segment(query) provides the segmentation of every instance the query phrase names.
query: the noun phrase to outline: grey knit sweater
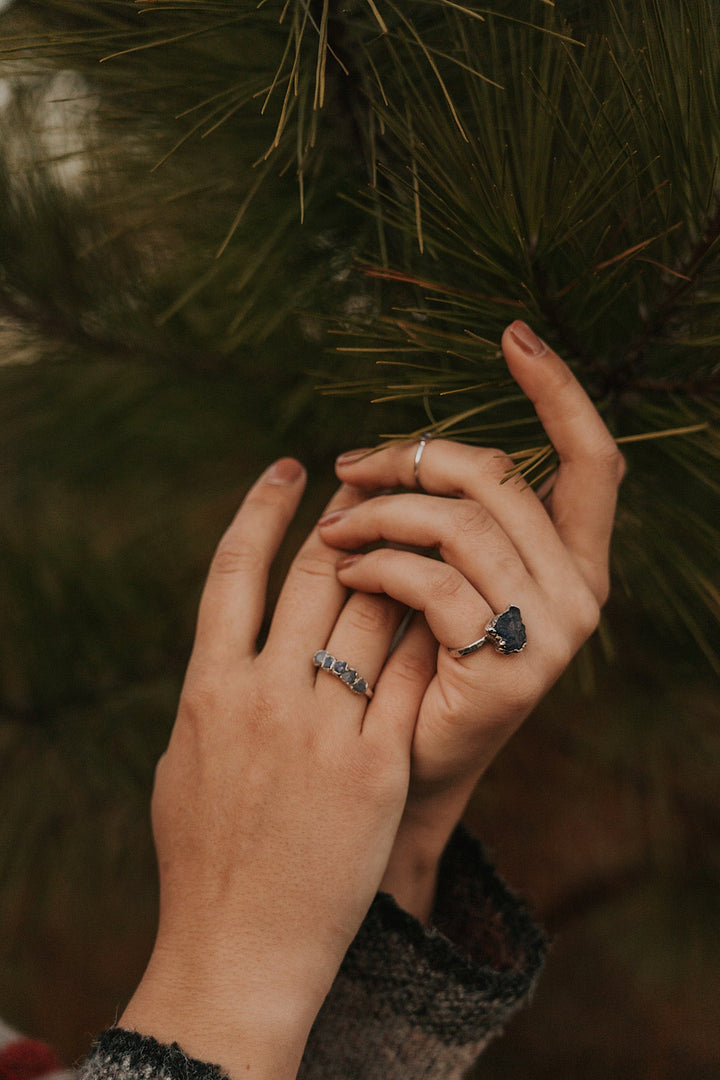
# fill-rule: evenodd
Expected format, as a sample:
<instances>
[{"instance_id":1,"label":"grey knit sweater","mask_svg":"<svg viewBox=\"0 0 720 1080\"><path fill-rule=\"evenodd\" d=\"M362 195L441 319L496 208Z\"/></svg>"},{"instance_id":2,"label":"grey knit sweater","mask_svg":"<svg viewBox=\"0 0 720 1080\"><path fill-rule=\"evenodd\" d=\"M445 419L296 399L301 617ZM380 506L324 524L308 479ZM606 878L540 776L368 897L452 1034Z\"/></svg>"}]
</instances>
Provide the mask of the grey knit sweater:
<instances>
[{"instance_id":1,"label":"grey knit sweater","mask_svg":"<svg viewBox=\"0 0 720 1080\"><path fill-rule=\"evenodd\" d=\"M457 829L445 853L431 927L425 927L399 908L389 895L378 894L349 951L312 1030L297 1080L458 1080L517 1008L528 999L542 964L546 940L521 903L498 879L479 845L461 828ZM188 1058L177 1044L167 1046L115 1027L100 1037L79 1074L82 1080L223 1080L219 1067Z\"/></svg>"}]
</instances>

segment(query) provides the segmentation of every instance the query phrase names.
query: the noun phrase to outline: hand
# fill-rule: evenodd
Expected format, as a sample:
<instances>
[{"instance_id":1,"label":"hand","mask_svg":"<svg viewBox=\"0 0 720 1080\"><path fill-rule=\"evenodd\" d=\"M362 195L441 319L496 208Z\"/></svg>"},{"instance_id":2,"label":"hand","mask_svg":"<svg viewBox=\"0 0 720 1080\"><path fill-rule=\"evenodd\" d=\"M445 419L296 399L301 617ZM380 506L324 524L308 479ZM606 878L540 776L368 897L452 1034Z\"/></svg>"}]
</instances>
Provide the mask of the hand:
<instances>
[{"instance_id":1,"label":"hand","mask_svg":"<svg viewBox=\"0 0 720 1080\"><path fill-rule=\"evenodd\" d=\"M406 797L415 719L435 662L421 627L413 627L390 659L385 660L400 617L397 605L380 596L348 595L335 574L336 555L314 530L295 559L281 593L265 647L257 653L269 566L302 494L305 475L299 463L286 458L273 466L252 488L215 554L201 601L196 638L169 746L157 769L152 811L160 877L160 920L157 941L146 973L120 1023L165 1042L178 1041L187 1054L219 1063L228 1074L277 1080L295 1075L309 1029L375 893L387 863ZM351 662L376 687L372 701L312 665L313 653L322 647ZM359 496L343 488L330 504L335 510L351 505Z\"/></svg>"},{"instance_id":2,"label":"hand","mask_svg":"<svg viewBox=\"0 0 720 1080\"><path fill-rule=\"evenodd\" d=\"M478 779L497 752L565 668L573 655L595 628L608 591L608 554L618 487L624 462L600 416L567 367L522 323L514 323L503 335L503 349L510 371L532 402L561 460L550 495L543 503L523 481L503 481L511 462L497 450L480 449L441 440L428 442L421 460L420 477L425 492L376 496L356 506L331 513L319 522L323 539L337 547L354 550L376 541L438 550L443 561L387 547L337 563L341 583L367 593L384 593L423 613L438 643L436 673L423 698L414 736L410 796L383 887L411 894L410 881L425 882L424 904L427 915L428 887L441 852ZM339 478L368 492L397 487L413 488L415 445L398 445L370 455L363 452L342 456L336 465ZM457 660L447 651L482 637L488 620L511 605L519 606L527 631L528 647L516 655L500 655L489 643L472 655Z\"/></svg>"}]
</instances>

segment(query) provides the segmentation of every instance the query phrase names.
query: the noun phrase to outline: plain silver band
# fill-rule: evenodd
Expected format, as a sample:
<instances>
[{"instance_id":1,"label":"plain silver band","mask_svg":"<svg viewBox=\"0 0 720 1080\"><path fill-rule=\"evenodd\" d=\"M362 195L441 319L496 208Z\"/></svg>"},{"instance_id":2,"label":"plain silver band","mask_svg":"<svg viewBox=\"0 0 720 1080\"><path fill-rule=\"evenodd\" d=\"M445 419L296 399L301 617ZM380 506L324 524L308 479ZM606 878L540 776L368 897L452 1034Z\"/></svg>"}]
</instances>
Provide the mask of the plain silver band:
<instances>
[{"instance_id":1,"label":"plain silver band","mask_svg":"<svg viewBox=\"0 0 720 1080\"><path fill-rule=\"evenodd\" d=\"M464 657L472 654L479 650L487 641L487 636L483 636L483 637L463 647L448 650L450 656L456 658Z\"/></svg>"},{"instance_id":2,"label":"plain silver band","mask_svg":"<svg viewBox=\"0 0 720 1080\"><path fill-rule=\"evenodd\" d=\"M419 477L419 466L426 446L431 437L430 437L429 433L424 433L421 437L414 457L413 468L414 479L417 486L423 488Z\"/></svg>"}]
</instances>

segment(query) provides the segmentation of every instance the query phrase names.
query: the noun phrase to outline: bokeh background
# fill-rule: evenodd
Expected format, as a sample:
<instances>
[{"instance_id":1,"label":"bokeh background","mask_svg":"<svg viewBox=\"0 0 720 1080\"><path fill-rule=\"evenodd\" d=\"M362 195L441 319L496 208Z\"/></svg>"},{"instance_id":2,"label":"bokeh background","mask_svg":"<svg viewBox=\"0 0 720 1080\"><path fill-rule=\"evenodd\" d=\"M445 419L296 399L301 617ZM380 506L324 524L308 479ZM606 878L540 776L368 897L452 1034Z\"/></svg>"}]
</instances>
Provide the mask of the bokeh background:
<instances>
[{"instance_id":1,"label":"bokeh background","mask_svg":"<svg viewBox=\"0 0 720 1080\"><path fill-rule=\"evenodd\" d=\"M281 453L301 457L311 473L309 491L277 564L272 590L333 488L332 461L339 451L431 427L508 449L537 476L553 463L524 405L510 400L496 349L502 325L517 316L528 318L575 367L624 444L630 468L621 499L614 588L601 631L483 779L468 809L468 822L548 928L554 943L535 1001L478 1063L477 1078L695 1080L720 1077L718 913L720 905L717 414L720 331L720 31L718 10L706 0L627 3L597 11L589 4L498 3L481 22L477 5L329 3L264 7L233 3L18 2L0 14L0 1016L55 1045L68 1063L82 1057L95 1033L114 1021L138 980L153 939L156 886L147 810L154 764L166 741L190 647L197 599L216 540L257 472Z\"/></svg>"}]
</instances>

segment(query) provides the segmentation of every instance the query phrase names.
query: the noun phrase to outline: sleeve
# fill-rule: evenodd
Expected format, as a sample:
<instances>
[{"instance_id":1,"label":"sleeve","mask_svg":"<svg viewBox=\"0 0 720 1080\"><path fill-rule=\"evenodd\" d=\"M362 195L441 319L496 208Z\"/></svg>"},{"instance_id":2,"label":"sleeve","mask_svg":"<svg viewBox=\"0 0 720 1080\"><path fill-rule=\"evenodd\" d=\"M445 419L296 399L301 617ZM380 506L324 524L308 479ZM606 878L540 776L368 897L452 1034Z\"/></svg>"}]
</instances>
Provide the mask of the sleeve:
<instances>
[{"instance_id":1,"label":"sleeve","mask_svg":"<svg viewBox=\"0 0 720 1080\"><path fill-rule=\"evenodd\" d=\"M497 876L479 844L460 826L445 851L431 927L425 927L399 907L388 894L378 894L343 962L340 971L312 1029L297 1080L458 1080L493 1037L497 1036L510 1016L528 1000L544 960L545 938L522 904ZM176 1043L170 1047L116 1027L99 1037L77 1080L224 1080L219 1067L188 1058Z\"/></svg>"},{"instance_id":2,"label":"sleeve","mask_svg":"<svg viewBox=\"0 0 720 1080\"><path fill-rule=\"evenodd\" d=\"M225 1080L225 1075L218 1066L188 1057L177 1044L164 1045L152 1038L119 1028L112 1028L101 1035L94 1044L89 1056L79 1070L76 1080L162 1080Z\"/></svg>"},{"instance_id":3,"label":"sleeve","mask_svg":"<svg viewBox=\"0 0 720 1080\"><path fill-rule=\"evenodd\" d=\"M438 893L430 927L426 927L398 907L390 895L379 893L345 959L311 1033L297 1080L452 1080L461 1077L493 1037L499 1035L510 1016L528 1000L540 971L547 940L516 896L500 881L479 844L460 826L455 832L443 857Z\"/></svg>"}]
</instances>

